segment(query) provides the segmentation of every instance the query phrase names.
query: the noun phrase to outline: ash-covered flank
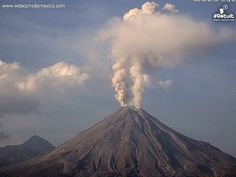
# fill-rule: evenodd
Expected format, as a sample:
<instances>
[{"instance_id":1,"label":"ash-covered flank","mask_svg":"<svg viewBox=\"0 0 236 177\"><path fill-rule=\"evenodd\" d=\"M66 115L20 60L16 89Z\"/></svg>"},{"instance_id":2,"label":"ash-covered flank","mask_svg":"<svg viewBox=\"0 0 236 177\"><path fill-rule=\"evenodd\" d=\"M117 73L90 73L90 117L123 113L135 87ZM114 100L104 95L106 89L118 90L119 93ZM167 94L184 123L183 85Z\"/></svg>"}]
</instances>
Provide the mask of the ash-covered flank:
<instances>
[{"instance_id":1,"label":"ash-covered flank","mask_svg":"<svg viewBox=\"0 0 236 177\"><path fill-rule=\"evenodd\" d=\"M171 129L141 109L132 109L129 107L123 107L118 111L111 114L102 121L87 129L46 155L36 159L10 167L0 169L0 177L60 177L64 176L83 177L178 177L236 177L236 159L214 147L208 143L191 139Z\"/></svg>"}]
</instances>

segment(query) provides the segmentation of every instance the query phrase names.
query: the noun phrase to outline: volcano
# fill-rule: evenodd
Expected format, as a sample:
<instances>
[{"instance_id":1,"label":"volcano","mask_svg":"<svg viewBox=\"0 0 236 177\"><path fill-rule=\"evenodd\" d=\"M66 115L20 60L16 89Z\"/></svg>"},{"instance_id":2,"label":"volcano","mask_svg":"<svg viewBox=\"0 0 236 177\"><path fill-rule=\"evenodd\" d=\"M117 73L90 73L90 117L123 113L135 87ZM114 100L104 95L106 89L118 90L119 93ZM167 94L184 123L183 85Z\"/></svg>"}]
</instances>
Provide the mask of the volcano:
<instances>
[{"instance_id":1,"label":"volcano","mask_svg":"<svg viewBox=\"0 0 236 177\"><path fill-rule=\"evenodd\" d=\"M33 136L25 142L21 144L17 145L9 145L0 149L0 166L4 166L12 164L17 163L28 160L37 156L39 156L47 153L55 148L54 146L44 139L36 135Z\"/></svg>"},{"instance_id":2,"label":"volcano","mask_svg":"<svg viewBox=\"0 0 236 177\"><path fill-rule=\"evenodd\" d=\"M46 155L15 165L0 169L0 177L61 177L65 176L78 177L236 177L236 159L213 146L208 143L191 139L173 130L150 115L142 109L136 109L128 107L123 107L116 112L111 114L102 121L87 129Z\"/></svg>"}]
</instances>

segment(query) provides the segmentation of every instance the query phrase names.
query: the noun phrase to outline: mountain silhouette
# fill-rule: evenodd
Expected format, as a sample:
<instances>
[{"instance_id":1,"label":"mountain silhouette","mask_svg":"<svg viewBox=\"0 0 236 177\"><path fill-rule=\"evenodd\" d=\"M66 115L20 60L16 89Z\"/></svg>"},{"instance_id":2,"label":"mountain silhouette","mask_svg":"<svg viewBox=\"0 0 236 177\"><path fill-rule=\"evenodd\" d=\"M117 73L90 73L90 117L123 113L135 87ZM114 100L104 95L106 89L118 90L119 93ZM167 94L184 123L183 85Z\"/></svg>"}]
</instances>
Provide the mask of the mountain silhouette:
<instances>
[{"instance_id":1,"label":"mountain silhouette","mask_svg":"<svg viewBox=\"0 0 236 177\"><path fill-rule=\"evenodd\" d=\"M43 155L54 149L55 147L47 141L40 137L36 135L33 136L25 142L19 145L9 145L0 149L0 166L4 166L9 165L20 162L25 161L38 156Z\"/></svg>"},{"instance_id":2,"label":"mountain silhouette","mask_svg":"<svg viewBox=\"0 0 236 177\"><path fill-rule=\"evenodd\" d=\"M173 130L150 115L142 109L136 109L128 107L123 107L115 113L110 114L107 118L88 129L80 133L76 136L46 155L32 160L9 167L0 169L0 177L61 177L65 176L82 177L175 177L236 177L236 159L229 155L221 151L208 143L191 139Z\"/></svg>"}]
</instances>

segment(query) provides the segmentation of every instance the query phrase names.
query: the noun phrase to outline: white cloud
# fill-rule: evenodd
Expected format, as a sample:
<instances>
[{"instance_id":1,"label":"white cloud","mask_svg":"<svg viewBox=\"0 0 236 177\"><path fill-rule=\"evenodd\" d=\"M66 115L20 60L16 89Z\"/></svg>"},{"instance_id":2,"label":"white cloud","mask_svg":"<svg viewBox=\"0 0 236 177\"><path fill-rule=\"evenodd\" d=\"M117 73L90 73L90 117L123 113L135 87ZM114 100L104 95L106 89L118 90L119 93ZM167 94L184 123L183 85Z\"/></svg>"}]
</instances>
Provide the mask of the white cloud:
<instances>
[{"instance_id":1,"label":"white cloud","mask_svg":"<svg viewBox=\"0 0 236 177\"><path fill-rule=\"evenodd\" d=\"M83 72L81 72L81 69L75 65L64 63L66 62L60 62L50 66L42 69L36 73L26 75L22 82L21 80L17 85L19 90L24 92L31 91L39 91L42 89L52 89L58 91L62 91L68 88L76 88L82 86L82 85L87 78L88 80L88 74Z\"/></svg>"},{"instance_id":2,"label":"white cloud","mask_svg":"<svg viewBox=\"0 0 236 177\"><path fill-rule=\"evenodd\" d=\"M161 80L157 82L158 85L165 89L169 88L170 86L171 88L172 82L171 80Z\"/></svg>"},{"instance_id":3,"label":"white cloud","mask_svg":"<svg viewBox=\"0 0 236 177\"><path fill-rule=\"evenodd\" d=\"M37 97L51 90L54 91L63 91L70 88L76 89L82 86L85 80L88 79L88 74L84 72L76 65L70 64L64 62L60 62L48 67L40 69L37 73L30 73L25 69L21 67L18 63L7 63L1 60L0 61L0 115L11 114L24 113L22 114L33 112L37 110L39 102Z\"/></svg>"}]
</instances>

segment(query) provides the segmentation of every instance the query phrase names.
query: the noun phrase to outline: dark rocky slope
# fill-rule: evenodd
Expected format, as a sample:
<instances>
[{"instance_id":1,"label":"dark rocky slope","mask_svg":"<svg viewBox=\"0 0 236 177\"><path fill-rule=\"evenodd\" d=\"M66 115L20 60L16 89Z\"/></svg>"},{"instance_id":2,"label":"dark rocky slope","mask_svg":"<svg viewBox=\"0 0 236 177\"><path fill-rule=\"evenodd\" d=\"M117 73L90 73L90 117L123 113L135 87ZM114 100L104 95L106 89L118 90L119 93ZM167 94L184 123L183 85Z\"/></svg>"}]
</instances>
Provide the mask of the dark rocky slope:
<instances>
[{"instance_id":1,"label":"dark rocky slope","mask_svg":"<svg viewBox=\"0 0 236 177\"><path fill-rule=\"evenodd\" d=\"M236 177L236 159L214 147L208 143L191 139L171 129L141 109L135 110L127 107L123 107L118 111L110 115L105 119L83 132L79 134L50 153L40 158L36 159L10 167L0 169L0 177L60 177L64 176L83 177L116 177L120 176L125 177Z\"/></svg>"},{"instance_id":2,"label":"dark rocky slope","mask_svg":"<svg viewBox=\"0 0 236 177\"><path fill-rule=\"evenodd\" d=\"M0 166L4 166L9 165L27 160L28 160L35 157L46 154L47 153L55 148L54 146L42 138L38 136L34 135L28 140L22 144L18 145L9 145L0 149Z\"/></svg>"}]
</instances>

